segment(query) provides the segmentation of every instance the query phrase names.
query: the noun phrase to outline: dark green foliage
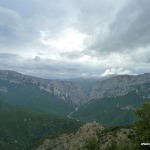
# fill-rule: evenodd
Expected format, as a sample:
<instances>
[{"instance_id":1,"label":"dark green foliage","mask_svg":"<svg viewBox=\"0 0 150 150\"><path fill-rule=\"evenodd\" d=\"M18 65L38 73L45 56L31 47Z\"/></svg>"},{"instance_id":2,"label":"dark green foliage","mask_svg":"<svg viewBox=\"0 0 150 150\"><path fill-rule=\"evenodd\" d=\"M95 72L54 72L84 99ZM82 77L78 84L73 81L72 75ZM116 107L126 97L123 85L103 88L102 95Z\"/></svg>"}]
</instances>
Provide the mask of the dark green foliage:
<instances>
[{"instance_id":1,"label":"dark green foliage","mask_svg":"<svg viewBox=\"0 0 150 150\"><path fill-rule=\"evenodd\" d=\"M114 135L119 129L123 128L123 126L114 126L112 127L106 127L104 131L103 129L103 131L99 133L98 131L97 133L97 137L98 135L99 139L108 133L110 133Z\"/></svg>"},{"instance_id":2,"label":"dark green foliage","mask_svg":"<svg viewBox=\"0 0 150 150\"><path fill-rule=\"evenodd\" d=\"M136 110L136 113L141 119L135 123L137 136L135 143L135 149L146 150L150 149L150 145L141 145L141 143L150 143L150 102L145 102L147 103L144 103L142 107Z\"/></svg>"},{"instance_id":3,"label":"dark green foliage","mask_svg":"<svg viewBox=\"0 0 150 150\"><path fill-rule=\"evenodd\" d=\"M27 146L29 150L34 145L39 141L45 138L43 137L58 135L58 134L78 129L81 124L75 120L64 117L75 109L69 104L64 102L54 95L42 90L32 85L28 84L23 84L11 83L8 81L0 80L0 86L2 89L0 92L0 149L5 150L11 149L12 150L18 150L23 149ZM29 149L28 144L31 145Z\"/></svg>"},{"instance_id":4,"label":"dark green foliage","mask_svg":"<svg viewBox=\"0 0 150 150\"><path fill-rule=\"evenodd\" d=\"M133 123L133 121L137 120L138 118L134 113L134 109L142 105L142 104L145 100L137 95L135 92L131 92L123 96L112 98L105 98L97 100L92 100L94 101L90 102L79 108L79 110L72 114L72 117L78 119L78 120L87 122L88 121L96 121L108 126L125 125Z\"/></svg>"},{"instance_id":5,"label":"dark green foliage","mask_svg":"<svg viewBox=\"0 0 150 150\"><path fill-rule=\"evenodd\" d=\"M125 141L118 144L113 140L112 140L110 144L107 145L106 150L133 150L133 145L132 141Z\"/></svg>"},{"instance_id":6,"label":"dark green foliage","mask_svg":"<svg viewBox=\"0 0 150 150\"><path fill-rule=\"evenodd\" d=\"M28 84L28 85L19 84L13 83L8 82L10 81L6 81L0 80L0 87L5 87L7 88L7 92L6 93L2 92L0 92L0 101L2 100L3 100L3 104L8 102L12 105L16 104L16 105L29 109L33 110L37 112L46 113L56 115L68 115L74 109L71 104L66 103L61 100L56 96L48 92L41 90L34 86ZM4 108L8 111L9 107L5 107L3 106L2 108L2 103L0 102L0 109L3 109L4 111Z\"/></svg>"},{"instance_id":7,"label":"dark green foliage","mask_svg":"<svg viewBox=\"0 0 150 150\"><path fill-rule=\"evenodd\" d=\"M85 145L84 148L84 149L89 150L100 150L100 145L99 140L98 142L95 138L91 138L93 139L88 140Z\"/></svg>"},{"instance_id":8,"label":"dark green foliage","mask_svg":"<svg viewBox=\"0 0 150 150\"><path fill-rule=\"evenodd\" d=\"M74 120L64 117L53 116L42 114L30 112L22 111L0 111L0 149L4 149L2 150L9 149L14 150L18 149L22 149L29 145L33 144L39 140L40 140L46 136L50 135L52 136L53 134L71 131L79 128L81 124L78 122Z\"/></svg>"},{"instance_id":9,"label":"dark green foliage","mask_svg":"<svg viewBox=\"0 0 150 150\"><path fill-rule=\"evenodd\" d=\"M133 150L133 142L131 141L125 141L117 145L117 149L115 150Z\"/></svg>"},{"instance_id":10,"label":"dark green foliage","mask_svg":"<svg viewBox=\"0 0 150 150\"><path fill-rule=\"evenodd\" d=\"M116 150L117 149L117 145L115 141L113 139L109 145L107 145L106 150Z\"/></svg>"}]
</instances>

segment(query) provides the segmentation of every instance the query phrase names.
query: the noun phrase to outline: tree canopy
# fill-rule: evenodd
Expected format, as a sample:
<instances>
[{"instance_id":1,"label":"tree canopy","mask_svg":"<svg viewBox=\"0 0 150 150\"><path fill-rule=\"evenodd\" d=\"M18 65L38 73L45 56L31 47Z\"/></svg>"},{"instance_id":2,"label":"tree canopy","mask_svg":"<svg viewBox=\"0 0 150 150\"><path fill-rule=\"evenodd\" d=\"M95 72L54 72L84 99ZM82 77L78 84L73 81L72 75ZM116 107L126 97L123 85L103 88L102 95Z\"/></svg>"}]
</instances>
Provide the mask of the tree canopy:
<instances>
[{"instance_id":1,"label":"tree canopy","mask_svg":"<svg viewBox=\"0 0 150 150\"><path fill-rule=\"evenodd\" d=\"M141 143L150 143L150 102L145 102L142 106L141 108L137 109L135 113L142 119L139 120L135 123L137 136L136 140L135 145L136 148L141 150L143 149L145 150L150 148L150 145L141 145Z\"/></svg>"}]
</instances>

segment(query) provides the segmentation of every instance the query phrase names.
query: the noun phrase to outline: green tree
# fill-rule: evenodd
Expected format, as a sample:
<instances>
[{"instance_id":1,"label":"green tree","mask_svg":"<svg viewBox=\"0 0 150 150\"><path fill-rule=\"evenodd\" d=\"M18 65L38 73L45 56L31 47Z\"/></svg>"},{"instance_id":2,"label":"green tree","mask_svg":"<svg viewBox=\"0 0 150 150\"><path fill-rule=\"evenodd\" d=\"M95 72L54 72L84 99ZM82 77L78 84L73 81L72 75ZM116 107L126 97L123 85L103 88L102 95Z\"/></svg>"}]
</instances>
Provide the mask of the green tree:
<instances>
[{"instance_id":1,"label":"green tree","mask_svg":"<svg viewBox=\"0 0 150 150\"><path fill-rule=\"evenodd\" d=\"M117 149L117 145L115 141L113 139L109 145L107 145L106 150L116 150Z\"/></svg>"},{"instance_id":2,"label":"green tree","mask_svg":"<svg viewBox=\"0 0 150 150\"><path fill-rule=\"evenodd\" d=\"M91 138L93 139L88 140L85 145L84 148L87 150L100 150L100 144L95 138Z\"/></svg>"},{"instance_id":3,"label":"green tree","mask_svg":"<svg viewBox=\"0 0 150 150\"><path fill-rule=\"evenodd\" d=\"M137 136L135 144L135 149L144 150L150 149L150 145L141 145L141 143L150 143L150 102L145 102L141 108L137 109L135 113L141 118L140 120L135 123Z\"/></svg>"}]
</instances>

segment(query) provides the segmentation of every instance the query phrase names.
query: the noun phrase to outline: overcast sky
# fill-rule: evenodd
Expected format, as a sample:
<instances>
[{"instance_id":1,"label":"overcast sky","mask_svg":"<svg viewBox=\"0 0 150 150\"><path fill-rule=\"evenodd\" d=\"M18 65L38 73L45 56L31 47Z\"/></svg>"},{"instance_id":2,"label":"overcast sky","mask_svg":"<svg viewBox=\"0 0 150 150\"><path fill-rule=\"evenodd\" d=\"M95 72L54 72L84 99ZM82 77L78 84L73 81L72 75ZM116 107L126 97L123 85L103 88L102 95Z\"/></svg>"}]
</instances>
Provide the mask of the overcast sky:
<instances>
[{"instance_id":1,"label":"overcast sky","mask_svg":"<svg viewBox=\"0 0 150 150\"><path fill-rule=\"evenodd\" d=\"M150 0L0 0L0 69L13 70L26 74L46 78L65 78L88 77L97 77L109 74L141 74L146 72L150 72Z\"/></svg>"}]
</instances>

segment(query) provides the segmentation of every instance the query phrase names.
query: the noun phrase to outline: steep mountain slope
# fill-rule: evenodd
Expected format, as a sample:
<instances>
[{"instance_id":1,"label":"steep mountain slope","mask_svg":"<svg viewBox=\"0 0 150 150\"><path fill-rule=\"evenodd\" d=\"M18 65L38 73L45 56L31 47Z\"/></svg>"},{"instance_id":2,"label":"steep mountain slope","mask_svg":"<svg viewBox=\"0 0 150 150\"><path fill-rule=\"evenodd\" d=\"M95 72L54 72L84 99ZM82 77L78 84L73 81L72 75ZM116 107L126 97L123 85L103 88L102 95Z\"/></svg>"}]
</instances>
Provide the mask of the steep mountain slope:
<instances>
[{"instance_id":1,"label":"steep mountain slope","mask_svg":"<svg viewBox=\"0 0 150 150\"><path fill-rule=\"evenodd\" d=\"M96 82L98 83L93 84L90 92L90 100L95 99L97 99L109 97L115 97L124 95L131 91L136 91L136 93L140 96L144 96L146 98L150 98L150 73L146 73L146 74L134 76L128 75L122 75L116 76L102 81Z\"/></svg>"},{"instance_id":2,"label":"steep mountain slope","mask_svg":"<svg viewBox=\"0 0 150 150\"><path fill-rule=\"evenodd\" d=\"M66 116L67 115L72 111L74 110L73 106L71 104L65 103L65 102L61 100L56 96L55 95L43 90L41 90L33 85L28 83L28 85L13 83L8 82L10 81L0 80L0 90L1 88L0 95L0 101L10 102L12 107L12 104L15 104L31 110L34 111L38 112L51 114L56 115L62 115ZM0 108L2 107L0 102ZM4 106L3 107L4 109Z\"/></svg>"},{"instance_id":3,"label":"steep mountain slope","mask_svg":"<svg viewBox=\"0 0 150 150\"><path fill-rule=\"evenodd\" d=\"M143 102L149 100L139 96L135 91L133 91L123 96L107 98L97 99L90 102L80 107L78 110L71 114L71 117L78 119L78 120L87 122L88 121L96 121L108 126L120 125L124 125L133 123L137 118L134 113L134 110L142 104Z\"/></svg>"},{"instance_id":4,"label":"steep mountain slope","mask_svg":"<svg viewBox=\"0 0 150 150\"><path fill-rule=\"evenodd\" d=\"M70 112L74 110L74 107L70 104L63 101L53 94L43 90L41 90L35 86L29 83L27 84L20 84L4 80L0 80L0 149L6 150L10 149L15 150L25 149L29 144L34 145L34 143L48 135L61 134L58 132L66 132L76 129L81 125L80 122L74 120L63 116L67 116ZM31 148L26 148L29 149Z\"/></svg>"},{"instance_id":5,"label":"steep mountain slope","mask_svg":"<svg viewBox=\"0 0 150 150\"><path fill-rule=\"evenodd\" d=\"M81 90L80 86L75 83L70 81L52 80L43 79L30 76L25 75L12 71L4 70L0 70L0 79L3 80L9 81L11 83L15 83L33 86L37 87L41 90L43 90L55 95L59 97L59 99L61 99L66 102L72 103L75 106L79 106L86 102L87 98L86 94Z\"/></svg>"},{"instance_id":6,"label":"steep mountain slope","mask_svg":"<svg viewBox=\"0 0 150 150\"><path fill-rule=\"evenodd\" d=\"M144 101L149 100L150 100L150 73L146 73L146 74L134 76L128 75L124 75L116 76L99 80L96 81L98 82L93 82L91 85L91 89L89 95L89 102L80 107L80 108L72 113L71 113L70 117L76 118L77 119L81 121L93 121L95 120L105 125L123 125L132 123L133 121L137 119L137 118L134 114L134 110L141 105Z\"/></svg>"},{"instance_id":7,"label":"steep mountain slope","mask_svg":"<svg viewBox=\"0 0 150 150\"><path fill-rule=\"evenodd\" d=\"M86 95L89 97L92 86L94 84L97 82L104 80L104 78L74 78L76 79L71 79L67 81L71 81L79 85Z\"/></svg>"},{"instance_id":8,"label":"steep mountain slope","mask_svg":"<svg viewBox=\"0 0 150 150\"><path fill-rule=\"evenodd\" d=\"M50 80L33 77L24 75L21 74L13 71L0 70L0 79L3 80L9 81L11 83L15 83L27 85L34 86L40 89L48 92L58 97L63 101L70 103L74 105L74 107L78 107L94 99L98 99L102 98L111 97L121 96L133 90L135 90L137 94L141 95L148 98L150 97L150 90L149 86L145 86L145 83L150 83L150 73L135 76L127 75L122 75L110 77L102 78L86 79L82 79L60 80ZM6 92L6 88L0 87L1 90ZM139 91L139 87L140 89L140 94Z\"/></svg>"},{"instance_id":9,"label":"steep mountain slope","mask_svg":"<svg viewBox=\"0 0 150 150\"><path fill-rule=\"evenodd\" d=\"M138 107L145 101L150 99L150 74L146 74L134 76L125 75L112 77L103 79L86 79L82 80L78 79L72 81L50 80L23 75L17 72L0 70L0 145L0 149L22 149L28 145L26 144L32 144L50 134L50 137L53 133L57 133L60 131L76 129L81 125L80 122L70 119L71 117L81 121L96 121L108 126L117 125L123 125L132 123L133 121L137 119L133 112ZM76 134L62 135L59 140L51 140L46 143L50 149L53 146L59 149L59 145L64 147L74 143L76 145L77 141L73 140L79 136L79 140L85 141L79 147L81 150L87 139L80 137L80 134L74 133ZM95 131L92 131L95 139ZM93 127L97 127L97 125L90 125ZM82 129L78 131L78 133L82 132ZM64 118L69 115L70 118ZM91 129L87 128L86 132ZM74 108L78 106L78 110ZM59 144L55 146L55 142ZM89 131L89 135L92 136L90 133ZM49 142L51 143L49 147ZM62 144L65 143L65 146Z\"/></svg>"},{"instance_id":10,"label":"steep mountain slope","mask_svg":"<svg viewBox=\"0 0 150 150\"><path fill-rule=\"evenodd\" d=\"M16 103L17 105L26 106L30 108L38 111L56 115L65 115L72 114L68 117L74 117L79 120L86 121L91 121L96 120L106 125L127 124L131 122L136 119L133 114L133 110L137 107L141 105L144 100L150 99L150 73L135 76L127 75L123 75L111 77L103 79L82 79L84 80L77 79L73 79L73 81L48 80L27 76L11 71L0 71L0 99L10 102ZM76 106L80 108L77 111L73 112L74 110L73 106L76 107ZM131 116L127 119L128 114Z\"/></svg>"},{"instance_id":11,"label":"steep mountain slope","mask_svg":"<svg viewBox=\"0 0 150 150\"><path fill-rule=\"evenodd\" d=\"M11 111L13 110L9 111L0 110L0 149L3 150L9 150L7 149L16 150L24 149L30 145L34 145L34 143L48 135L59 134L57 133L71 131L75 129L78 129L81 124L79 122L64 117L54 116L36 113L34 112L17 110ZM29 149L31 148L26 148Z\"/></svg>"}]
</instances>

